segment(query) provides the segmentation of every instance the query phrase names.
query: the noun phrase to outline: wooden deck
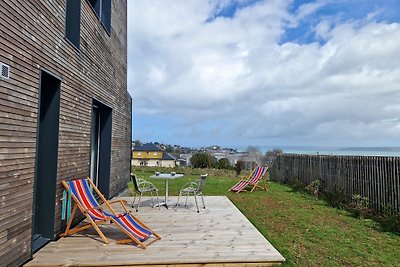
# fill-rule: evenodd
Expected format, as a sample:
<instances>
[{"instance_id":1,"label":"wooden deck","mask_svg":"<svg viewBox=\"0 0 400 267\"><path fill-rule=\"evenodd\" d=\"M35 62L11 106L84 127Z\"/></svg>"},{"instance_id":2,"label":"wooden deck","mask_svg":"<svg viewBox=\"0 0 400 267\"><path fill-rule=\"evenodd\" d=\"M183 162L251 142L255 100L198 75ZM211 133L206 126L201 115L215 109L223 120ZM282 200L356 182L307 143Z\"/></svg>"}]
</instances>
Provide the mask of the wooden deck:
<instances>
[{"instance_id":1,"label":"wooden deck","mask_svg":"<svg viewBox=\"0 0 400 267\"><path fill-rule=\"evenodd\" d=\"M115 244L115 239L121 238L121 234L115 226L110 225L102 226L103 231L110 240L110 244L104 245L94 231L89 231L69 237L63 238L49 244L34 255L32 261L28 262L26 266L146 266L230 266L265 266L280 263L285 260L277 250L268 242L236 207L224 196L209 196L205 198L207 209L203 210L198 214L195 210L193 199L189 199L188 208L180 207L177 212L173 209L159 208L150 208L150 199L146 198L137 216L162 237L162 239L152 244L145 250L130 244L124 245ZM132 198L122 198L130 201Z\"/></svg>"}]
</instances>

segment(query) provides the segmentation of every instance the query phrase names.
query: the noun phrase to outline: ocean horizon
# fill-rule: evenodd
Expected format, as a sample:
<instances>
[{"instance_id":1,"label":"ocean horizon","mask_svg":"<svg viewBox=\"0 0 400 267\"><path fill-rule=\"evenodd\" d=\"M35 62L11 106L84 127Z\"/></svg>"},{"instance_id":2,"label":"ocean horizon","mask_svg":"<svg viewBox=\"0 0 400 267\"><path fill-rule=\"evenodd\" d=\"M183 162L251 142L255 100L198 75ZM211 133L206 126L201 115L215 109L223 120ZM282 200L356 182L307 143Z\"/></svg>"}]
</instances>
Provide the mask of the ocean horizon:
<instances>
[{"instance_id":1,"label":"ocean horizon","mask_svg":"<svg viewBox=\"0 0 400 267\"><path fill-rule=\"evenodd\" d=\"M283 153L294 154L317 155L325 155L358 156L375 156L396 157L400 157L400 147L331 147L297 146L256 146L263 154L274 149L282 149ZM239 151L246 151L247 147L243 146L238 147L234 147Z\"/></svg>"}]
</instances>

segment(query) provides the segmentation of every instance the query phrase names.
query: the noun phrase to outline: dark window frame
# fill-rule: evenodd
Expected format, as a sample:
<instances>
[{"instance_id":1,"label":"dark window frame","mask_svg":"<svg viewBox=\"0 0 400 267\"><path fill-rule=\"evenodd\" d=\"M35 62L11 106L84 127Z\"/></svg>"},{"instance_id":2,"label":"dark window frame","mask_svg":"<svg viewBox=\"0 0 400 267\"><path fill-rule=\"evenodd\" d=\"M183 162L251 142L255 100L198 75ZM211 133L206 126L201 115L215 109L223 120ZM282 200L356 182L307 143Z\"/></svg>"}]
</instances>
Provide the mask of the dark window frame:
<instances>
[{"instance_id":1,"label":"dark window frame","mask_svg":"<svg viewBox=\"0 0 400 267\"><path fill-rule=\"evenodd\" d=\"M88 3L90 7L96 16L102 26L106 32L110 37L111 33L111 26L112 6L112 0L87 0Z\"/></svg>"},{"instance_id":2,"label":"dark window frame","mask_svg":"<svg viewBox=\"0 0 400 267\"><path fill-rule=\"evenodd\" d=\"M100 117L99 131L100 131L99 138L100 136L98 151L99 158L97 158L97 169L98 174L97 187L108 200L110 196L110 186L111 156L112 129L113 109L109 106L98 100L94 98L92 100L92 112L91 116L93 119L93 111L95 106L98 110ZM92 137L93 132L91 132L91 142L90 146L92 147L93 135ZM92 154L88 162L91 163L92 161ZM93 128L93 120L91 126ZM89 177L90 175L90 167L89 169Z\"/></svg>"},{"instance_id":3,"label":"dark window frame","mask_svg":"<svg viewBox=\"0 0 400 267\"><path fill-rule=\"evenodd\" d=\"M101 0L102 2L102 7L101 18L100 20L102 24L105 28L108 34L112 33L111 32L111 18L112 0Z\"/></svg>"},{"instance_id":4,"label":"dark window frame","mask_svg":"<svg viewBox=\"0 0 400 267\"><path fill-rule=\"evenodd\" d=\"M80 35L81 19L81 0L67 0L66 2L65 19L65 40L70 44L76 49L80 52L80 41L81 33ZM77 17L79 18L77 22Z\"/></svg>"},{"instance_id":5,"label":"dark window frame","mask_svg":"<svg viewBox=\"0 0 400 267\"><path fill-rule=\"evenodd\" d=\"M102 0L88 0L89 4L89 5L92 9L96 15L98 19L99 17L100 19L101 8L101 4Z\"/></svg>"}]
</instances>

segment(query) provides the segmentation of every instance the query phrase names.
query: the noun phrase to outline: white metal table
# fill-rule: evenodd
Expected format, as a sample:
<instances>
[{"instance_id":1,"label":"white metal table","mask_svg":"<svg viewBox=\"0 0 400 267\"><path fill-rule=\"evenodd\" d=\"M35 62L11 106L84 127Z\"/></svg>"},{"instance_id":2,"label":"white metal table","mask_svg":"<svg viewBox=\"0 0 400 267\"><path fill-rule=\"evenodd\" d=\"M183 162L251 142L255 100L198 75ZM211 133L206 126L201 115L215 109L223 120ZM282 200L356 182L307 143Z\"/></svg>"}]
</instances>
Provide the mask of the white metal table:
<instances>
[{"instance_id":1,"label":"white metal table","mask_svg":"<svg viewBox=\"0 0 400 267\"><path fill-rule=\"evenodd\" d=\"M166 183L165 191L165 195L164 202L162 202L158 205L157 203L155 206L156 207L160 205L160 206L164 206L168 209L172 206L176 205L168 203L168 182L170 179L174 179L179 178L184 176L183 174L167 173L161 173L159 174L158 174L150 176L150 178L155 179L165 179Z\"/></svg>"}]
</instances>

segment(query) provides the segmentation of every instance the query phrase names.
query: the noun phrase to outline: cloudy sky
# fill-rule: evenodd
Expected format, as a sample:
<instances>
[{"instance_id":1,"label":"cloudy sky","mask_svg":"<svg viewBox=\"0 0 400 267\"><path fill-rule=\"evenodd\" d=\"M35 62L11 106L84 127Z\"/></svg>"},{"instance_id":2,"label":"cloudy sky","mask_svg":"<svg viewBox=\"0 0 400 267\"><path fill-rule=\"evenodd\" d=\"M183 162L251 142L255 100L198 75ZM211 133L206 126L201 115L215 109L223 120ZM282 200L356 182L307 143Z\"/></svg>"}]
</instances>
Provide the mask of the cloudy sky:
<instances>
[{"instance_id":1,"label":"cloudy sky","mask_svg":"<svg viewBox=\"0 0 400 267\"><path fill-rule=\"evenodd\" d=\"M133 139L193 146L211 145L240 146L252 145L267 146L307 145L318 146L400 146L400 2L396 0L318 0L314 1L298 0L128 0L128 87L133 99Z\"/></svg>"}]
</instances>

